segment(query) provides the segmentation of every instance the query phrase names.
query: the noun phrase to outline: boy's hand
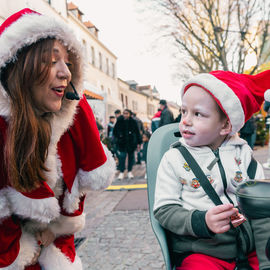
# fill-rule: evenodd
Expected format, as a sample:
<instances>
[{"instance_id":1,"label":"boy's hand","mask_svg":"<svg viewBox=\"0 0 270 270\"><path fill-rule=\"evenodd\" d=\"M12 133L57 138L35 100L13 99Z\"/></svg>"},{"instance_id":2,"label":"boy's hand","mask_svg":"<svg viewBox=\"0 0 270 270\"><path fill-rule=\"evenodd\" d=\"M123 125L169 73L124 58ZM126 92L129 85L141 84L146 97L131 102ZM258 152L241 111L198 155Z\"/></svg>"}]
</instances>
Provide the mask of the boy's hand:
<instances>
[{"instance_id":1,"label":"boy's hand","mask_svg":"<svg viewBox=\"0 0 270 270\"><path fill-rule=\"evenodd\" d=\"M208 227L212 232L217 233L223 233L229 230L230 228L230 221L231 221L230 217L238 212L237 208L234 208L233 204L222 204L224 205L219 205L212 208L207 211L205 217L206 223Z\"/></svg>"},{"instance_id":2,"label":"boy's hand","mask_svg":"<svg viewBox=\"0 0 270 270\"><path fill-rule=\"evenodd\" d=\"M55 236L53 232L50 231L52 230L47 229L45 230L37 233L36 236L37 241L39 242L41 246L47 247L55 240Z\"/></svg>"}]
</instances>

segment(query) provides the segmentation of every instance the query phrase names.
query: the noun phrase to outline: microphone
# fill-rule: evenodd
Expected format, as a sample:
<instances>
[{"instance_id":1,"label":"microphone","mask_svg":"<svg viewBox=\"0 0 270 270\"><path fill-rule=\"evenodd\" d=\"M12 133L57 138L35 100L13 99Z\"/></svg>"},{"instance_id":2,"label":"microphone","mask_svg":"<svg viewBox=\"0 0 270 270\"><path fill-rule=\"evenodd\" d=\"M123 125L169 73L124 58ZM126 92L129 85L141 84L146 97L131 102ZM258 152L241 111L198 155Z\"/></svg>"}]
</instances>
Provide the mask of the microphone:
<instances>
[{"instance_id":1,"label":"microphone","mask_svg":"<svg viewBox=\"0 0 270 270\"><path fill-rule=\"evenodd\" d=\"M71 92L67 92L65 95L66 98L70 100L79 100L80 98L77 91L76 90L72 82L70 82L70 84L74 92L75 93Z\"/></svg>"}]
</instances>

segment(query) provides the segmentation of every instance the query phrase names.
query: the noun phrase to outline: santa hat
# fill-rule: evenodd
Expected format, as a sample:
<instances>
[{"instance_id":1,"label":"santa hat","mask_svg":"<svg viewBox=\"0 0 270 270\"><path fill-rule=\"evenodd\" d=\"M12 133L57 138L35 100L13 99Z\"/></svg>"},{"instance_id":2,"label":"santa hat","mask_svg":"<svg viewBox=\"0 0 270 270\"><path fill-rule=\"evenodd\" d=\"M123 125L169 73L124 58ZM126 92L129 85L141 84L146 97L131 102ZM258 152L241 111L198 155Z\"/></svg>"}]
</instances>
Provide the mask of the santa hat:
<instances>
[{"instance_id":1,"label":"santa hat","mask_svg":"<svg viewBox=\"0 0 270 270\"><path fill-rule=\"evenodd\" d=\"M81 76L83 68L82 58L82 49L73 32L67 24L52 17L43 15L30 9L26 8L26 9L21 10L7 18L0 27L0 73L2 68L5 67L7 63L16 61L17 54L21 49L39 41L39 40L47 38L53 38L58 40L72 53L76 56L74 72L72 75L72 82L78 90L83 89ZM0 91L4 91L2 85L0 85Z\"/></svg>"},{"instance_id":2,"label":"santa hat","mask_svg":"<svg viewBox=\"0 0 270 270\"><path fill-rule=\"evenodd\" d=\"M247 120L255 113L259 111L264 100L265 91L270 88L270 70L265 71L256 75L240 74L228 71L223 71L219 70L217 71L213 71L209 73L203 73L195 76L186 82L182 88L181 93L182 98L187 89L192 86L198 86L204 89L211 94L230 121L232 126L232 130L231 134L238 132Z\"/></svg>"}]
</instances>

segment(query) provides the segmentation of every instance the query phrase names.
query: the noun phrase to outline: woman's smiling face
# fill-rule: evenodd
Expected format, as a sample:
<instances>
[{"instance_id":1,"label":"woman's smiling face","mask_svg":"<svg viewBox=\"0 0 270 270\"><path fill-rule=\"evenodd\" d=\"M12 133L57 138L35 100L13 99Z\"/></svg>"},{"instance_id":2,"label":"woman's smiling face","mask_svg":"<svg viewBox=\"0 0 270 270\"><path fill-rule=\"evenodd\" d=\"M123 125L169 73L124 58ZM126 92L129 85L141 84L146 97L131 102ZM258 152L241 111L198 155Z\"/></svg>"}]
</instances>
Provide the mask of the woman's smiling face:
<instances>
[{"instance_id":1,"label":"woman's smiling face","mask_svg":"<svg viewBox=\"0 0 270 270\"><path fill-rule=\"evenodd\" d=\"M67 87L71 80L71 73L69 69L69 55L66 49L57 39L54 43L52 51L51 67L48 79L43 84L35 85L33 88L33 97L34 105L37 111L41 114L48 112L56 112L60 110L62 104L62 100L64 96L66 87Z\"/></svg>"}]
</instances>

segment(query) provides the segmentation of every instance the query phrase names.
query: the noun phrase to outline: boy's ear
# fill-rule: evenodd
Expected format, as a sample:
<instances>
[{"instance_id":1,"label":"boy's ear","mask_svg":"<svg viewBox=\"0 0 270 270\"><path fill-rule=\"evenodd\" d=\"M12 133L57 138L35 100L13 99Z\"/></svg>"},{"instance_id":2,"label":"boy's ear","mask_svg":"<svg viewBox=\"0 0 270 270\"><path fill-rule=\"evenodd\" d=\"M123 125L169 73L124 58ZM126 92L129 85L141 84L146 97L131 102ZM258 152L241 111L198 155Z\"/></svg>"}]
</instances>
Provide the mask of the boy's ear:
<instances>
[{"instance_id":1,"label":"boy's ear","mask_svg":"<svg viewBox=\"0 0 270 270\"><path fill-rule=\"evenodd\" d=\"M230 121L228 120L230 119L226 119L226 121L224 123L223 127L220 132L220 135L228 135L232 130L232 126Z\"/></svg>"}]
</instances>

